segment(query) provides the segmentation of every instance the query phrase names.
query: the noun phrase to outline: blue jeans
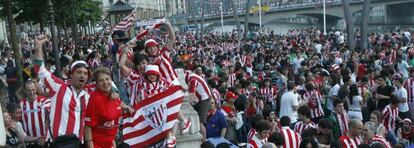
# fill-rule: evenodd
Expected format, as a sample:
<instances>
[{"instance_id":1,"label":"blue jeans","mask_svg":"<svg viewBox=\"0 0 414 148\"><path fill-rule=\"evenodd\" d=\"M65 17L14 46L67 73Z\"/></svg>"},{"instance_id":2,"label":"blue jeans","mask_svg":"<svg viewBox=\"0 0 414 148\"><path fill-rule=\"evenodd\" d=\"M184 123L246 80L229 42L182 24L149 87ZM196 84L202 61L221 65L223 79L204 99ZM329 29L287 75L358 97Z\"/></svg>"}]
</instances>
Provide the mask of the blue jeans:
<instances>
[{"instance_id":1,"label":"blue jeans","mask_svg":"<svg viewBox=\"0 0 414 148\"><path fill-rule=\"evenodd\" d=\"M124 103L129 105L130 104L130 100L127 92L126 85L126 84L121 82L118 88L118 89L120 96L121 99L123 103L124 101Z\"/></svg>"},{"instance_id":2,"label":"blue jeans","mask_svg":"<svg viewBox=\"0 0 414 148\"><path fill-rule=\"evenodd\" d=\"M398 140L396 135L395 135L394 131L388 131L388 132L385 136L385 138L392 144L390 145L394 145L397 144Z\"/></svg>"}]
</instances>

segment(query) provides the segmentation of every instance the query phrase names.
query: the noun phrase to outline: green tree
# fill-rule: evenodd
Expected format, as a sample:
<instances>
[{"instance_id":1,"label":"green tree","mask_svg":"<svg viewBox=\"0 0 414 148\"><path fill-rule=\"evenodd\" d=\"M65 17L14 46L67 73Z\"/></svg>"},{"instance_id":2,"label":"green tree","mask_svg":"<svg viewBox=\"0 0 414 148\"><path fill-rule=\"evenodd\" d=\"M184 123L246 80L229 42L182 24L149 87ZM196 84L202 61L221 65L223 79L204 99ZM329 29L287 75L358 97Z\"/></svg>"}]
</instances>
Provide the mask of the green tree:
<instances>
[{"instance_id":1,"label":"green tree","mask_svg":"<svg viewBox=\"0 0 414 148\"><path fill-rule=\"evenodd\" d=\"M10 0L3 0L4 11L3 16L5 16L7 19L9 26L10 34L11 46L14 53L15 60L17 72L18 82L18 87L24 86L23 85L23 79L22 70L21 66L22 58L20 50L16 33L16 25L13 14L13 10L18 3L16 2L14 3Z\"/></svg>"}]
</instances>

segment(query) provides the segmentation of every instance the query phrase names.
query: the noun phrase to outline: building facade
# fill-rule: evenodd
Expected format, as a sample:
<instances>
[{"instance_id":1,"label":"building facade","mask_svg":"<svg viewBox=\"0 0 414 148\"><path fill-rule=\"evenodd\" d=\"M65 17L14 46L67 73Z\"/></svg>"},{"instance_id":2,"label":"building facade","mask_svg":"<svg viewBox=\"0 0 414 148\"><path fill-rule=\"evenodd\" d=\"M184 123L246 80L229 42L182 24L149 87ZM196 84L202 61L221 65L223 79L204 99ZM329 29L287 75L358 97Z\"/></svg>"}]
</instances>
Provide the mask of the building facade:
<instances>
[{"instance_id":1,"label":"building facade","mask_svg":"<svg viewBox=\"0 0 414 148\"><path fill-rule=\"evenodd\" d=\"M161 17L167 16L168 12L167 14L166 3L170 0L120 0L124 2L134 8L136 8L137 18L145 20L146 19ZM115 4L118 0L102 0L103 8L104 12L107 12L112 5Z\"/></svg>"}]
</instances>

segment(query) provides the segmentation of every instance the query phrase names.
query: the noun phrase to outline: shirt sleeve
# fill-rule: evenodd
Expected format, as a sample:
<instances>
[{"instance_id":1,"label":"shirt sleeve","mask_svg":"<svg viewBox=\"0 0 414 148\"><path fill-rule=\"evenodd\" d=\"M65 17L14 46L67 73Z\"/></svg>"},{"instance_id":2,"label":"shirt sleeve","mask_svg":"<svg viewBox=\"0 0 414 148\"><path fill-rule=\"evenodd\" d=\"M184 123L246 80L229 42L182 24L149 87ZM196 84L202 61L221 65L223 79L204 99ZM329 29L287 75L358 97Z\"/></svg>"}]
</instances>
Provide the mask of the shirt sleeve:
<instances>
[{"instance_id":1,"label":"shirt sleeve","mask_svg":"<svg viewBox=\"0 0 414 148\"><path fill-rule=\"evenodd\" d=\"M92 94L86 110L85 125L92 127L96 126L98 124L96 112L96 102L97 104L96 97L98 97L94 94Z\"/></svg>"},{"instance_id":2,"label":"shirt sleeve","mask_svg":"<svg viewBox=\"0 0 414 148\"><path fill-rule=\"evenodd\" d=\"M38 76L40 80L44 82L45 86L49 91L49 96L54 96L65 82L52 74L47 70L43 61L41 60L35 60L35 72Z\"/></svg>"},{"instance_id":3,"label":"shirt sleeve","mask_svg":"<svg viewBox=\"0 0 414 148\"><path fill-rule=\"evenodd\" d=\"M196 89L196 81L195 80L191 80L189 83L188 89L189 91L189 93L195 93Z\"/></svg>"}]
</instances>

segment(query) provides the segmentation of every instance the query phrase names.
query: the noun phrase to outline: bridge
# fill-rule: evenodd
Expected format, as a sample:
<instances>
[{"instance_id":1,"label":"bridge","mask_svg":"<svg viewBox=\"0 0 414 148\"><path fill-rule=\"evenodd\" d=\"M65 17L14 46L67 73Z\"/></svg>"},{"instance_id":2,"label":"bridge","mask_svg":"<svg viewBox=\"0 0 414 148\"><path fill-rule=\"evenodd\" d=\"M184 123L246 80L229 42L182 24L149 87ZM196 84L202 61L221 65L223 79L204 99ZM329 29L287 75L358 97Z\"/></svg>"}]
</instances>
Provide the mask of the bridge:
<instances>
[{"instance_id":1,"label":"bridge","mask_svg":"<svg viewBox=\"0 0 414 148\"><path fill-rule=\"evenodd\" d=\"M276 7L272 8L267 12L262 14L262 25L268 24L275 20L289 16L301 15L306 16L314 17L322 20L323 16L322 3L320 2L310 3L304 4L298 4L292 7ZM327 20L331 21L335 21L344 18L344 14L342 4L341 2L332 2L326 8L326 14ZM400 5L402 4L407 5L414 6L414 0L371 0L371 7L383 6ZM350 1L350 9L352 13L354 13L362 10L363 4L363 0L356 1ZM217 15L204 17L204 22L207 24L220 24L221 20L220 14ZM226 12L223 16L223 22L228 23L235 22L235 18L233 13ZM255 24L259 24L259 16L249 17L249 23ZM243 23L244 21L245 12L243 9L243 12L239 13L240 22ZM195 21L199 22L201 21L201 17L197 16ZM190 17L189 19L189 23L193 23L194 19Z\"/></svg>"}]
</instances>

